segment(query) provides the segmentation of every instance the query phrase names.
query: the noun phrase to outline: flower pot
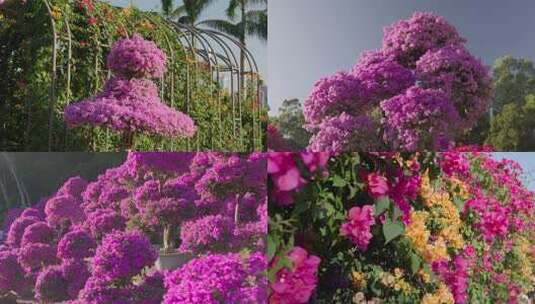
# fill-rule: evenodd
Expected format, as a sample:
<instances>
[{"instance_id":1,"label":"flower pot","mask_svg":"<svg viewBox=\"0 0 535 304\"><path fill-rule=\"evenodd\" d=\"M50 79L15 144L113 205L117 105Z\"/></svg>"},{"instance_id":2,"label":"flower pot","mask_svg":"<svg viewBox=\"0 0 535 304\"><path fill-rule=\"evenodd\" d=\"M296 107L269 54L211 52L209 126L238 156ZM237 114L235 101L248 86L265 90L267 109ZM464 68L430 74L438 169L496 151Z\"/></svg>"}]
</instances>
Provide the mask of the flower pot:
<instances>
[{"instance_id":1,"label":"flower pot","mask_svg":"<svg viewBox=\"0 0 535 304\"><path fill-rule=\"evenodd\" d=\"M156 262L156 266L158 270L173 270L178 268L190 261L194 257L190 254L174 252L170 253L165 253L164 251L160 251L159 257Z\"/></svg>"}]
</instances>

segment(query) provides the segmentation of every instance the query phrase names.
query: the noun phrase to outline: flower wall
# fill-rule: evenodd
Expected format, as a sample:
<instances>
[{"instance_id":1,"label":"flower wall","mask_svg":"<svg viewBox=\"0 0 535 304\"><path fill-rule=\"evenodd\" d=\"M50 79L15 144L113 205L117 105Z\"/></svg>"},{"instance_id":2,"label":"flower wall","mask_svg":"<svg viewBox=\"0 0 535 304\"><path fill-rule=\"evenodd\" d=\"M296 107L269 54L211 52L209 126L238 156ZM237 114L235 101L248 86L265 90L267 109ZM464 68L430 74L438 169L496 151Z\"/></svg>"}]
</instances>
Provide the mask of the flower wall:
<instances>
[{"instance_id":1,"label":"flower wall","mask_svg":"<svg viewBox=\"0 0 535 304\"><path fill-rule=\"evenodd\" d=\"M334 156L323 153L270 153L268 163L270 201L269 212L271 221L267 248L269 263L270 303L519 303L527 301L534 291L535 281L535 194L526 189L522 181L522 170L517 163L508 160L496 161L488 152L462 152L471 148L463 148L458 151L439 153L357 153Z\"/></svg>"},{"instance_id":2,"label":"flower wall","mask_svg":"<svg viewBox=\"0 0 535 304\"><path fill-rule=\"evenodd\" d=\"M476 124L477 120L487 113L493 89L490 74L487 68L465 48L466 40L443 17L429 13L416 13L411 17L385 28L382 49L363 54L352 70L339 72L318 81L304 104L305 127L313 134L308 149L315 152L394 151L447 150Z\"/></svg>"},{"instance_id":3,"label":"flower wall","mask_svg":"<svg viewBox=\"0 0 535 304\"><path fill-rule=\"evenodd\" d=\"M266 161L264 154L245 155L214 153L130 153L122 166L107 170L94 181L89 182L77 177L70 178L52 197L7 219L5 223L7 239L0 249L0 300L17 299L33 299L45 303L65 301L72 303L199 303L199 298L204 303L230 303L239 299L241 303L265 303L267 299L267 261L264 253L267 230ZM167 254L178 254L190 260L176 270L160 271L154 266L158 258Z\"/></svg>"}]
</instances>

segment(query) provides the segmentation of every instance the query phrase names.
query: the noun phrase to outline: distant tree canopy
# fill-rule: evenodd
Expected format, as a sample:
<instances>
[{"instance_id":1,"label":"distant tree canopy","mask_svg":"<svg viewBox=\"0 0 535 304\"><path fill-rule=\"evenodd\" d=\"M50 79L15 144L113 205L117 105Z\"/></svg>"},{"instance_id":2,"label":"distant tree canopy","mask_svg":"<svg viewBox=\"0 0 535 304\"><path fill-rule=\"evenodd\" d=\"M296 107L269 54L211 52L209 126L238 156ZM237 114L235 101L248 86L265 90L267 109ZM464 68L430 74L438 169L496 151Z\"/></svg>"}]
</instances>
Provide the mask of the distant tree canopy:
<instances>
[{"instance_id":1,"label":"distant tree canopy","mask_svg":"<svg viewBox=\"0 0 535 304\"><path fill-rule=\"evenodd\" d=\"M277 127L284 138L288 141L289 147L292 151L303 150L307 147L311 136L303 127L305 123L302 106L298 99L288 99L290 100L285 100L279 109L279 116L271 118L271 123Z\"/></svg>"},{"instance_id":2,"label":"distant tree canopy","mask_svg":"<svg viewBox=\"0 0 535 304\"><path fill-rule=\"evenodd\" d=\"M521 106L528 95L535 94L535 66L533 62L527 59L521 58L515 58L511 56L504 56L496 60L493 67L493 74L495 89L495 95L493 103L493 109L495 114L499 113L506 104L514 102Z\"/></svg>"},{"instance_id":3,"label":"distant tree canopy","mask_svg":"<svg viewBox=\"0 0 535 304\"><path fill-rule=\"evenodd\" d=\"M492 119L488 137L486 143L492 146L497 150L502 151L535 151L535 95L528 95L525 99L525 103L521 105L517 102L511 102L504 105L502 111Z\"/></svg>"}]
</instances>

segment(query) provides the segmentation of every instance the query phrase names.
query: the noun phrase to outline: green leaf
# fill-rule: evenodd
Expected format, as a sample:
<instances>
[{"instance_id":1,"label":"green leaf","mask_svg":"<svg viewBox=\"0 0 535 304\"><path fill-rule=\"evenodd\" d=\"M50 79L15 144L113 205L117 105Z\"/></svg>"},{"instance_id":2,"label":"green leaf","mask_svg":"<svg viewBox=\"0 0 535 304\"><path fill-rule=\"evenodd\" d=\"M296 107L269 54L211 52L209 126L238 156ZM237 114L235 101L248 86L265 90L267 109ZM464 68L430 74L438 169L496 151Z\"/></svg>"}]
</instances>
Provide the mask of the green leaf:
<instances>
[{"instance_id":1,"label":"green leaf","mask_svg":"<svg viewBox=\"0 0 535 304\"><path fill-rule=\"evenodd\" d=\"M400 208L396 206L394 206L393 211L393 220L395 221L399 220L402 214L402 212Z\"/></svg>"},{"instance_id":2,"label":"green leaf","mask_svg":"<svg viewBox=\"0 0 535 304\"><path fill-rule=\"evenodd\" d=\"M385 244L389 243L392 240L401 235L404 231L404 227L402 223L398 221L394 222L390 221L392 220L387 220L383 226L383 232L385 239Z\"/></svg>"},{"instance_id":3,"label":"green leaf","mask_svg":"<svg viewBox=\"0 0 535 304\"><path fill-rule=\"evenodd\" d=\"M336 187L340 188L344 187L347 183L345 179L344 179L338 175L334 175L336 176L333 176L333 186Z\"/></svg>"},{"instance_id":4,"label":"green leaf","mask_svg":"<svg viewBox=\"0 0 535 304\"><path fill-rule=\"evenodd\" d=\"M385 212L390 207L391 203L390 199L387 197L382 197L378 199L377 198L375 205L375 216L378 216Z\"/></svg>"},{"instance_id":5,"label":"green leaf","mask_svg":"<svg viewBox=\"0 0 535 304\"><path fill-rule=\"evenodd\" d=\"M358 190L355 186L349 185L350 195L349 193L348 199L352 199L355 198L356 195Z\"/></svg>"},{"instance_id":6,"label":"green leaf","mask_svg":"<svg viewBox=\"0 0 535 304\"><path fill-rule=\"evenodd\" d=\"M277 248L277 244L278 242L273 236L269 235L268 234L267 241L267 250L268 260L271 261L275 254Z\"/></svg>"},{"instance_id":7,"label":"green leaf","mask_svg":"<svg viewBox=\"0 0 535 304\"><path fill-rule=\"evenodd\" d=\"M421 264L422 260L421 259L417 254L413 253L411 253L410 260L411 273L415 274L419 271Z\"/></svg>"},{"instance_id":8,"label":"green leaf","mask_svg":"<svg viewBox=\"0 0 535 304\"><path fill-rule=\"evenodd\" d=\"M464 201L458 197L454 197L454 201L453 201L456 206L458 210L464 210L465 201Z\"/></svg>"},{"instance_id":9,"label":"green leaf","mask_svg":"<svg viewBox=\"0 0 535 304\"><path fill-rule=\"evenodd\" d=\"M360 158L360 154L358 153L354 153L353 155L353 159L356 166L357 165L359 164L361 160Z\"/></svg>"}]
</instances>

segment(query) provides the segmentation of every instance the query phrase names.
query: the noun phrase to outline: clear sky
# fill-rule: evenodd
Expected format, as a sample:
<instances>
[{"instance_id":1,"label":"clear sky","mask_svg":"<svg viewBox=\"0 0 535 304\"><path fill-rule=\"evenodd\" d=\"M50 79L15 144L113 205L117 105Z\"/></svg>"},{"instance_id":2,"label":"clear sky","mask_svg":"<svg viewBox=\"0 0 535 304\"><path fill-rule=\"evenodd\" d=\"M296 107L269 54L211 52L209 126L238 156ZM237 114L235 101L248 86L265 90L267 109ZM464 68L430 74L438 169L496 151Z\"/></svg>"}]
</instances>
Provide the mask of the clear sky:
<instances>
[{"instance_id":1,"label":"clear sky","mask_svg":"<svg viewBox=\"0 0 535 304\"><path fill-rule=\"evenodd\" d=\"M259 40L255 38L251 38L248 42L248 46L258 64L261 75L267 81L267 43ZM143 10L157 11L161 11L161 0L105 0L110 4L118 6L127 6L132 3L137 7ZM216 0L212 5L207 8L205 12L201 15L200 20L211 19L226 19L225 11L229 2L228 0ZM174 4L176 8L182 4L182 0L175 0Z\"/></svg>"},{"instance_id":2,"label":"clear sky","mask_svg":"<svg viewBox=\"0 0 535 304\"><path fill-rule=\"evenodd\" d=\"M425 11L437 13L443 16L458 29L462 36L468 39L468 47L471 52L489 66L498 57L509 54L535 60L535 37L533 33L535 26L535 1L529 0L361 0L269 0L269 43L268 47L269 89L270 106L273 114L285 98L297 98L302 100L307 96L316 80L340 70L349 69L357 60L360 54L364 51L377 49L381 47L383 28L398 20L408 18L416 11Z\"/></svg>"}]
</instances>

